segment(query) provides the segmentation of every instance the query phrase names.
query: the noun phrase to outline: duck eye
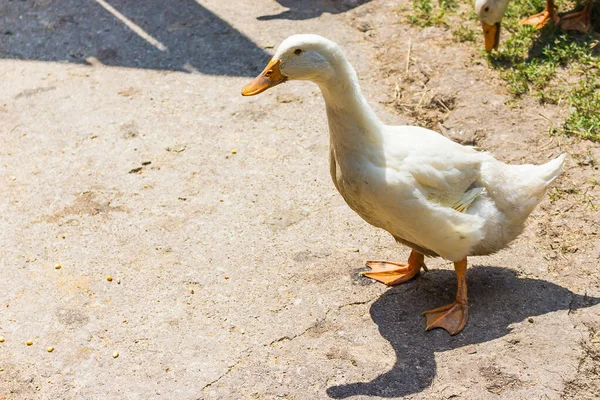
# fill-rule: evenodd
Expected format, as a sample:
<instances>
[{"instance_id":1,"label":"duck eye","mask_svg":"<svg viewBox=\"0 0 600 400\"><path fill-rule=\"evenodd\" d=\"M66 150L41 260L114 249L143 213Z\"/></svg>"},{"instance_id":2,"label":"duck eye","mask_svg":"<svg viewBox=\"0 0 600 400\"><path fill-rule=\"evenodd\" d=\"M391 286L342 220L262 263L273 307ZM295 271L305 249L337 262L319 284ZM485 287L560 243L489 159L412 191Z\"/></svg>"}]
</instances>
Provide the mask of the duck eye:
<instances>
[{"instance_id":1,"label":"duck eye","mask_svg":"<svg viewBox=\"0 0 600 400\"><path fill-rule=\"evenodd\" d=\"M484 9L485 12L489 12L489 6L486 6Z\"/></svg>"},{"instance_id":2,"label":"duck eye","mask_svg":"<svg viewBox=\"0 0 600 400\"><path fill-rule=\"evenodd\" d=\"M303 50L301 49L296 49L294 52L294 54L299 55L301 54Z\"/></svg>"}]
</instances>

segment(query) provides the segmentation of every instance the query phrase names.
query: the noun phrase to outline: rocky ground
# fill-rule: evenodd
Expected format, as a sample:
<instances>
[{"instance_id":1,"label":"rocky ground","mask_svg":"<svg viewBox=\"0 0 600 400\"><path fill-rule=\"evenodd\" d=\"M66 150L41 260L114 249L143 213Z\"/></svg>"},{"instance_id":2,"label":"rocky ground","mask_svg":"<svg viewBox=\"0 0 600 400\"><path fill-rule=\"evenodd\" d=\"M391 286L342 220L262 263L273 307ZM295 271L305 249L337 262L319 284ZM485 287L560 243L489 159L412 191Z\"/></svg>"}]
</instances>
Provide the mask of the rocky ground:
<instances>
[{"instance_id":1,"label":"rocky ground","mask_svg":"<svg viewBox=\"0 0 600 400\"><path fill-rule=\"evenodd\" d=\"M405 3L394 1L217 1L127 2L123 0L65 1L29 0L0 3L0 241L2 245L0 293L0 399L326 399L330 398L499 399L596 399L600 390L600 224L599 145L548 133L564 119L565 109L529 98L514 100L479 51L481 43L459 43L445 27L422 28L407 23ZM387 288L358 277L365 259L405 260L409 253L386 234L366 224L346 206L329 179L327 127L323 103L316 86L294 81L253 98L240 97L240 88L266 64L274 47L289 35L303 32L319 33L341 44L356 69L367 97L385 123L417 123L492 153L507 163L542 163L565 151L569 156L566 171L531 218L524 234L511 247L490 257L472 257L468 277L471 318L466 329L454 338L440 330L425 332L421 312L450 302L456 289L451 262L429 260L430 271L399 287Z\"/></svg>"}]
</instances>

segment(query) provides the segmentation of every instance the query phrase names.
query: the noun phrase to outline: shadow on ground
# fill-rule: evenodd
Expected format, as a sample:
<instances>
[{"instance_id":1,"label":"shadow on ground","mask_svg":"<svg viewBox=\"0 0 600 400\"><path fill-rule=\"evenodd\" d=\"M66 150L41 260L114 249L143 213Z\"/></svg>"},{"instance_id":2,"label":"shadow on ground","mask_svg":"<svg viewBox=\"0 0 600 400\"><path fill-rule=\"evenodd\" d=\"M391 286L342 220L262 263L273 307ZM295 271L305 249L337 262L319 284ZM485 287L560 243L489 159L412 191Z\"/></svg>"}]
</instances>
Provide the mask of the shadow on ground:
<instances>
[{"instance_id":1,"label":"shadow on ground","mask_svg":"<svg viewBox=\"0 0 600 400\"><path fill-rule=\"evenodd\" d=\"M547 61L551 57L547 53L549 49L555 48L567 43L572 47L586 47L591 49L590 54L593 57L600 55L600 46L597 44L600 37L600 26L594 27L595 31L591 31L587 33L583 33L572 31L564 31L560 29L552 24L547 24L541 31L540 35L537 36L528 52L526 61L531 62L537 60ZM568 63L568 59L561 60L564 64ZM599 12L599 21L597 25L600 25L600 9Z\"/></svg>"},{"instance_id":2,"label":"shadow on ground","mask_svg":"<svg viewBox=\"0 0 600 400\"><path fill-rule=\"evenodd\" d=\"M258 20L272 20L276 19L297 20L304 20L318 17L324 13L339 14L350 10L372 0L275 0L282 6L289 9L274 15L267 15L258 17Z\"/></svg>"},{"instance_id":3,"label":"shadow on ground","mask_svg":"<svg viewBox=\"0 0 600 400\"><path fill-rule=\"evenodd\" d=\"M269 60L270 56L236 29L194 0L172 0L167 2L160 0L80 0L11 1L0 1L0 58L79 63L83 64L91 62L91 56L104 65L124 67L196 72L213 75L244 76L255 76Z\"/></svg>"},{"instance_id":4,"label":"shadow on ground","mask_svg":"<svg viewBox=\"0 0 600 400\"><path fill-rule=\"evenodd\" d=\"M382 336L390 342L396 353L397 361L393 368L370 382L360 382L330 387L326 391L331 398L345 398L357 395L389 397L399 397L419 392L430 386L436 374L435 353L493 340L502 337L511 331L510 325L528 318L560 310L573 310L600 304L600 298L593 298L576 294L560 286L541 280L516 277L512 270L495 267L475 267L468 270L468 283L470 307L469 323L463 332L453 337L441 330L424 332L424 318L414 318L422 312L449 303L453 300L456 283L454 272L442 270L429 272L413 283L390 289L371 305L370 313Z\"/></svg>"}]
</instances>

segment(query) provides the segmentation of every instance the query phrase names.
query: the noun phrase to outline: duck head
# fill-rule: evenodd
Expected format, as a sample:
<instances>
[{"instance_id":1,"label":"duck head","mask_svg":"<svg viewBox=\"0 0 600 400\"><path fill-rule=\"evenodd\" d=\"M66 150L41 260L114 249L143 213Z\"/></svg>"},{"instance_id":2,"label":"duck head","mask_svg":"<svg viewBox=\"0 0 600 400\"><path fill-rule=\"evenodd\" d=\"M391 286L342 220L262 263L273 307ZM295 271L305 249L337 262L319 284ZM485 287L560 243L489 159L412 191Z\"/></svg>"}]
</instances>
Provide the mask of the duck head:
<instances>
[{"instance_id":1,"label":"duck head","mask_svg":"<svg viewBox=\"0 0 600 400\"><path fill-rule=\"evenodd\" d=\"M309 80L318 84L326 81L334 76L334 67L339 49L335 43L318 35L304 34L291 36L282 42L271 60L260 75L243 87L241 95L248 96L256 95L287 80Z\"/></svg>"},{"instance_id":2,"label":"duck head","mask_svg":"<svg viewBox=\"0 0 600 400\"><path fill-rule=\"evenodd\" d=\"M488 53L493 49L497 50L500 39L500 31L501 21L505 13L508 4L508 0L476 0L475 7L478 19L482 24L484 35L485 49Z\"/></svg>"}]
</instances>

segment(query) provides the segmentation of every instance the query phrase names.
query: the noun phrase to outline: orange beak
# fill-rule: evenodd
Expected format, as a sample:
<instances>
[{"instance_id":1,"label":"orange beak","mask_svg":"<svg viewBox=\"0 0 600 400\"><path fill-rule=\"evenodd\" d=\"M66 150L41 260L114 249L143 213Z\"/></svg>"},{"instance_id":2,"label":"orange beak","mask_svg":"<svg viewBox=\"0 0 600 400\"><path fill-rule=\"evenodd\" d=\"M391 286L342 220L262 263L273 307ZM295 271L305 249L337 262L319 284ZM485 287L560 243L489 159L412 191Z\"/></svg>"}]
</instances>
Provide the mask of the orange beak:
<instances>
[{"instance_id":1,"label":"orange beak","mask_svg":"<svg viewBox=\"0 0 600 400\"><path fill-rule=\"evenodd\" d=\"M287 80L287 77L282 74L279 67L280 63L280 59L274 60L272 59L262 72L253 80L243 87L241 92L243 96L251 96L256 95Z\"/></svg>"},{"instance_id":2,"label":"orange beak","mask_svg":"<svg viewBox=\"0 0 600 400\"><path fill-rule=\"evenodd\" d=\"M500 24L499 22L494 25L488 25L482 22L483 32L484 30L485 50L489 53L493 49L497 50L499 45L500 37Z\"/></svg>"}]
</instances>

